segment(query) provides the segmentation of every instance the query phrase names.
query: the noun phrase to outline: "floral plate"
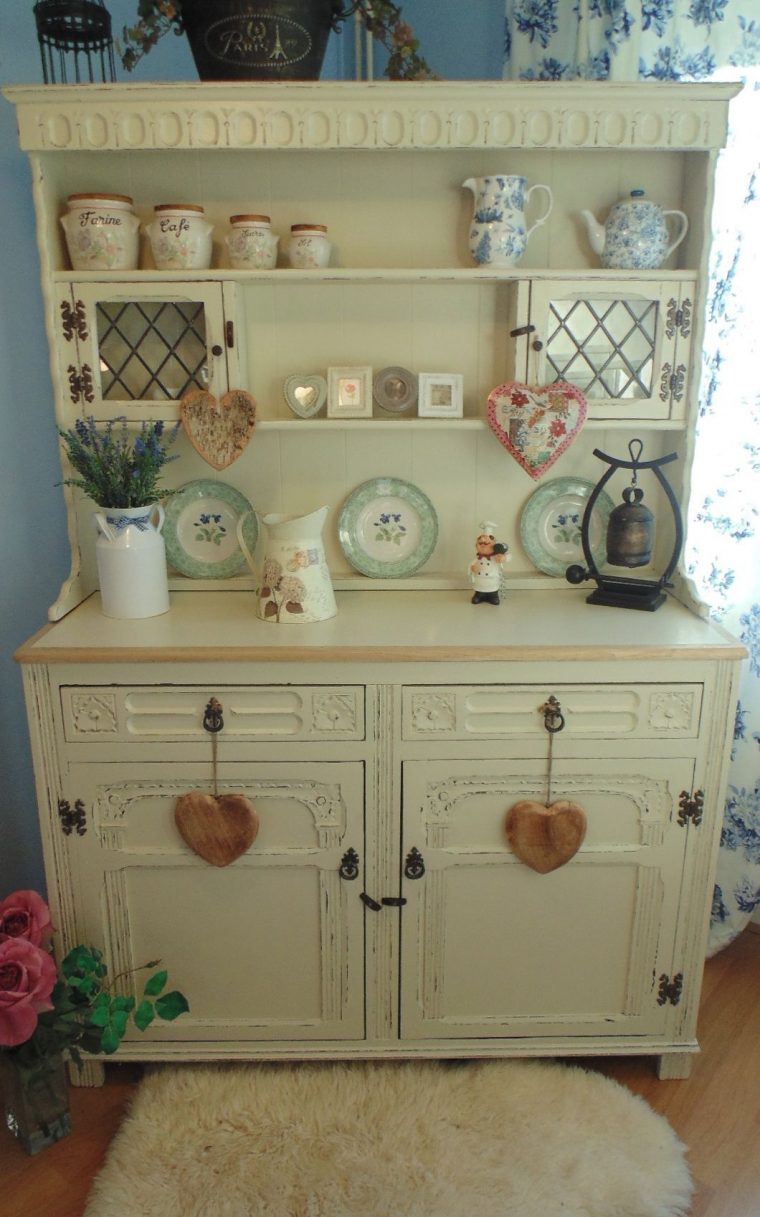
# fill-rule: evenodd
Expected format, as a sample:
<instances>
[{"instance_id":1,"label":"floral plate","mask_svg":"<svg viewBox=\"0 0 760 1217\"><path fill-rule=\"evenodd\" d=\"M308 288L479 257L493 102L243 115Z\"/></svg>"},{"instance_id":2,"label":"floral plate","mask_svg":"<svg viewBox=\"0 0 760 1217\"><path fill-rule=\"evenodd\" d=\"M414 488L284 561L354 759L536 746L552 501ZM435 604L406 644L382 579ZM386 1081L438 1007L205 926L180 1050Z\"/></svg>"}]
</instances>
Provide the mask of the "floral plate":
<instances>
[{"instance_id":1,"label":"floral plate","mask_svg":"<svg viewBox=\"0 0 760 1217\"><path fill-rule=\"evenodd\" d=\"M567 477L555 479L542 485L532 494L523 510L520 522L520 534L523 547L537 569L551 575L564 576L567 567L572 564L585 561L581 538L581 526L586 504L596 483L578 478ZM606 535L607 523L614 504L604 490L596 500L590 524L589 541L595 563L600 567L606 559Z\"/></svg>"},{"instance_id":2,"label":"floral plate","mask_svg":"<svg viewBox=\"0 0 760 1217\"><path fill-rule=\"evenodd\" d=\"M438 531L437 515L430 500L413 484L391 477L381 477L364 482L350 494L341 511L338 523L338 536L343 551L350 564L360 573L377 578L405 577L417 571L430 557L436 544Z\"/></svg>"},{"instance_id":3,"label":"floral plate","mask_svg":"<svg viewBox=\"0 0 760 1217\"><path fill-rule=\"evenodd\" d=\"M193 578L228 578L245 567L246 561L237 539L237 521L249 512L243 531L247 546L252 553L255 546L258 529L255 515L248 500L237 490L224 482L206 479L186 483L168 501L163 532L168 562L180 573Z\"/></svg>"}]
</instances>

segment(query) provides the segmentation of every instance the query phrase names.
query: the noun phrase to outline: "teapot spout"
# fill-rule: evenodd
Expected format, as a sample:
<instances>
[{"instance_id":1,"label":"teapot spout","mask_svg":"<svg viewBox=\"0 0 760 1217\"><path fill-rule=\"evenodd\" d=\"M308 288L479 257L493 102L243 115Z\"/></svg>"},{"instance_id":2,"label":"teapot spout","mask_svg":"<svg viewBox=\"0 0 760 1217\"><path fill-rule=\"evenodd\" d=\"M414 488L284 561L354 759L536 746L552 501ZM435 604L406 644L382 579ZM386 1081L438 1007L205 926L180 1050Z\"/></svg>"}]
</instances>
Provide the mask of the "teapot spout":
<instances>
[{"instance_id":1,"label":"teapot spout","mask_svg":"<svg viewBox=\"0 0 760 1217\"><path fill-rule=\"evenodd\" d=\"M603 225L599 224L593 214L588 210L584 210L579 213L581 217L585 222L590 244L595 254L601 256L603 253L605 245L605 229Z\"/></svg>"}]
</instances>

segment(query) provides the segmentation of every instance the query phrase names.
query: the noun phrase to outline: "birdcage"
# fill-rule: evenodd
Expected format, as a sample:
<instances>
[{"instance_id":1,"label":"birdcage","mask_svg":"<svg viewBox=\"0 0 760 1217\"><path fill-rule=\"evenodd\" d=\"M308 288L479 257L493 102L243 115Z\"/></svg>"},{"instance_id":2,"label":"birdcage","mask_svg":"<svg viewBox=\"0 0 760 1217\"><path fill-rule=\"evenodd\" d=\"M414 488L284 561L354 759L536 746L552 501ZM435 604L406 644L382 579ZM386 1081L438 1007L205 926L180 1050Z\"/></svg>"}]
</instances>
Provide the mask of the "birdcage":
<instances>
[{"instance_id":1,"label":"birdcage","mask_svg":"<svg viewBox=\"0 0 760 1217\"><path fill-rule=\"evenodd\" d=\"M71 83L115 80L111 17L102 0L37 0L34 10L42 62L44 83Z\"/></svg>"}]
</instances>

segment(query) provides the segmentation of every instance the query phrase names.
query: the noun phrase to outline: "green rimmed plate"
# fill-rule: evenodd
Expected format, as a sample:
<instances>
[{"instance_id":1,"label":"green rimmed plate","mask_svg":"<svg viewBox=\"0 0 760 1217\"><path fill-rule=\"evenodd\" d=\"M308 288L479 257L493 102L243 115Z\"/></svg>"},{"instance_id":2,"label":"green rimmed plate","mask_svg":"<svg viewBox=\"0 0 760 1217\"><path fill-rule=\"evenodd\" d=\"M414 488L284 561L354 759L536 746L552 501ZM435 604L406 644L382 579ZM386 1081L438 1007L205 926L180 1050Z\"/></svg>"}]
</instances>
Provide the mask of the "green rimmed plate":
<instances>
[{"instance_id":1,"label":"green rimmed plate","mask_svg":"<svg viewBox=\"0 0 760 1217\"><path fill-rule=\"evenodd\" d=\"M586 504L596 483L580 478L565 477L554 479L541 486L532 494L523 510L520 522L520 534L523 547L537 569L551 575L564 576L568 565L585 562L581 538L581 526ZM600 567L606 559L606 528L613 504L606 492L602 491L596 501L590 525L589 540L595 563Z\"/></svg>"},{"instance_id":2,"label":"green rimmed plate","mask_svg":"<svg viewBox=\"0 0 760 1217\"><path fill-rule=\"evenodd\" d=\"M360 573L377 578L395 578L409 576L421 568L430 557L437 543L438 525L436 511L427 496L413 484L391 477L382 477L369 480L358 487L349 495L341 511L338 523L338 536L343 551L350 564Z\"/></svg>"},{"instance_id":3,"label":"green rimmed plate","mask_svg":"<svg viewBox=\"0 0 760 1217\"><path fill-rule=\"evenodd\" d=\"M163 532L168 562L178 572L192 578L228 578L246 568L246 560L237 539L237 524L239 519L249 513L243 528L243 534L250 553L255 547L258 529L255 515L249 501L238 490L221 481L203 479L185 484L168 500Z\"/></svg>"}]
</instances>

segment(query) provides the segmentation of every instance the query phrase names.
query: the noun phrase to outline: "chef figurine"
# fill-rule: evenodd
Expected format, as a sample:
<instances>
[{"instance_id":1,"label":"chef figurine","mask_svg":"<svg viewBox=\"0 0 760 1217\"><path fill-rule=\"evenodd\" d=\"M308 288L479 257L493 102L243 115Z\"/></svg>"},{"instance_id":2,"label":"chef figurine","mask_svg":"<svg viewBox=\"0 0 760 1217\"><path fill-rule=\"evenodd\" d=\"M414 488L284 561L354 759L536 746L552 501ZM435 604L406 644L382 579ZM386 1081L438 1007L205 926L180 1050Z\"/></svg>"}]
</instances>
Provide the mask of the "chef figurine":
<instances>
[{"instance_id":1,"label":"chef figurine","mask_svg":"<svg viewBox=\"0 0 760 1217\"><path fill-rule=\"evenodd\" d=\"M501 568L511 557L506 544L495 541L496 524L487 521L482 523L476 541L476 557L469 567L471 584L474 590L471 602L475 604L486 602L496 605L500 603Z\"/></svg>"}]
</instances>

